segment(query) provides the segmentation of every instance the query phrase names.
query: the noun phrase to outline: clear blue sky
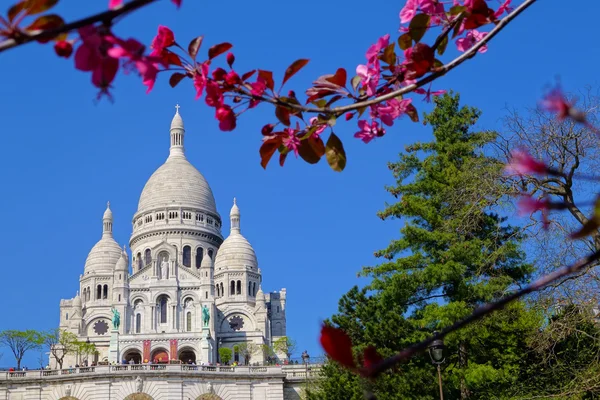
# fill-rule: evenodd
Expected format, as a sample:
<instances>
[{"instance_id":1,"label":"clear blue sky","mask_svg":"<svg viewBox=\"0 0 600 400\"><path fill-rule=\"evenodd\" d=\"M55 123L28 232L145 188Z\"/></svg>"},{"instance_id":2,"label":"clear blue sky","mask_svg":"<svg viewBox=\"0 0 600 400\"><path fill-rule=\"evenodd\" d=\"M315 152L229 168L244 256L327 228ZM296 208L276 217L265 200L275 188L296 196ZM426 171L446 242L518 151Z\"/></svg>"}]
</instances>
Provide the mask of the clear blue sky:
<instances>
[{"instance_id":1,"label":"clear blue sky","mask_svg":"<svg viewBox=\"0 0 600 400\"><path fill-rule=\"evenodd\" d=\"M149 96L138 77L121 75L116 79L115 102L93 102L96 92L89 75L74 70L72 60L57 59L50 47L33 44L2 54L0 110L3 154L0 158L1 207L3 228L0 232L1 275L4 303L0 329L47 329L58 325L60 299L74 297L88 251L101 237L101 216L109 199L115 216L115 237L120 244L127 244L138 199L146 180L168 155L168 126L178 102L186 125L187 158L207 177L225 222L235 195L242 212L243 231L257 252L265 290L288 289L288 334L299 342L299 352L306 349L313 355L322 353L318 343L319 322L336 311L338 298L360 280L355 277L361 266L375 263L373 253L398 234L399 222L383 222L374 214L392 199L384 190L384 185L394 183L385 163L395 159L405 144L430 138L429 128L403 120L388 131L387 136L367 145L352 137L356 123L338 123L337 133L344 141L350 162L343 173L332 172L324 161L314 167L291 158L283 170L275 163L265 171L259 165L260 126L274 119L272 107L262 106L242 117L235 132L221 133L205 103L193 101L194 91L189 83L172 90L163 76ZM159 24L171 26L184 46L194 35L205 34L204 55L210 45L223 41L233 42L237 69L244 71L257 67L275 71L278 80L288 64L298 58L311 58L311 63L288 85L301 93L314 78L343 66L352 74L370 44L386 32L396 37L401 1L383 1L367 4L355 0L286 2L271 0L257 0L251 3L186 0L179 11L167 0L124 19L115 29L120 35L135 32L135 36L149 44ZM491 43L489 50L446 76L433 87L460 91L464 103L479 107L484 113L478 128L500 128L505 106L534 106L545 88L558 75L566 89L573 90L595 83L599 56L598 27L581 16L599 14L600 3L588 0L570 6L556 0L544 0L533 6ZM86 1L64 0L58 10L69 19L104 8L107 0ZM9 365L13 357L5 351L0 365ZM35 353L24 364L35 366ZM456 54L453 50L444 57L446 61Z\"/></svg>"}]
</instances>

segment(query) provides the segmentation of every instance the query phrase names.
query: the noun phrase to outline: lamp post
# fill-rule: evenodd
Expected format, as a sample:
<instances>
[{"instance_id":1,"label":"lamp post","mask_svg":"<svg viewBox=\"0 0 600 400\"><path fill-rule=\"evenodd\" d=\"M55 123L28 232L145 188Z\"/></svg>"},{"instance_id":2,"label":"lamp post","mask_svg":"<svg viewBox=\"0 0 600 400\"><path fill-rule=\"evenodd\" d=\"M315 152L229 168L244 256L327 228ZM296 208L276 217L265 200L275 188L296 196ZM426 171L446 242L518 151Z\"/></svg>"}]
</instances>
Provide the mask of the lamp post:
<instances>
[{"instance_id":1,"label":"lamp post","mask_svg":"<svg viewBox=\"0 0 600 400\"><path fill-rule=\"evenodd\" d=\"M441 373L441 365L445 360L443 352L445 347L442 339L438 338L433 341L428 347L430 357L433 364L437 366L438 379L440 394L440 400L443 400L443 391ZM437 332L434 332L434 336L438 334Z\"/></svg>"},{"instance_id":2,"label":"lamp post","mask_svg":"<svg viewBox=\"0 0 600 400\"><path fill-rule=\"evenodd\" d=\"M305 349L301 355L301 357L305 366L305 379L306 387L308 390L308 361L310 357L306 350Z\"/></svg>"}]
</instances>

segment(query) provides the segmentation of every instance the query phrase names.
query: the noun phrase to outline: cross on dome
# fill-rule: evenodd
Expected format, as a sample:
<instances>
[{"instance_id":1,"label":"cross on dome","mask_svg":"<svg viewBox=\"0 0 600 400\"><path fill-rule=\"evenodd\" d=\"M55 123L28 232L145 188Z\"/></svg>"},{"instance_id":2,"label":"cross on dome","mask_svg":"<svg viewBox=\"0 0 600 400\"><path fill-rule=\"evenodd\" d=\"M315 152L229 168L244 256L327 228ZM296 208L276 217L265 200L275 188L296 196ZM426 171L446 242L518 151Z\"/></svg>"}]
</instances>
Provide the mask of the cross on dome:
<instances>
[{"instance_id":1,"label":"cross on dome","mask_svg":"<svg viewBox=\"0 0 600 400\"><path fill-rule=\"evenodd\" d=\"M176 109L176 113L179 114L180 105L178 104L177 103L175 107Z\"/></svg>"}]
</instances>

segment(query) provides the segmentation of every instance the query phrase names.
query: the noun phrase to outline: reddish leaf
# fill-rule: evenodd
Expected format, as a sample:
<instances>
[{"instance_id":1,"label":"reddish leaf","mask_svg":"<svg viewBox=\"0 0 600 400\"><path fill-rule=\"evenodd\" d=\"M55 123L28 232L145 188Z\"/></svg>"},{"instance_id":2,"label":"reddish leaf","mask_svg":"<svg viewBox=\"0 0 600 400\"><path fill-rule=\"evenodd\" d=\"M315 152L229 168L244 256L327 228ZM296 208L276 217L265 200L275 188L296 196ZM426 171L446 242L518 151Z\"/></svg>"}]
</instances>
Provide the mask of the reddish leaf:
<instances>
[{"instance_id":1,"label":"reddish leaf","mask_svg":"<svg viewBox=\"0 0 600 400\"><path fill-rule=\"evenodd\" d=\"M264 141L260 148L259 152L261 159L261 166L265 169L272 156L282 143L281 137L277 136L270 139Z\"/></svg>"},{"instance_id":2,"label":"reddish leaf","mask_svg":"<svg viewBox=\"0 0 600 400\"><path fill-rule=\"evenodd\" d=\"M345 87L346 83L347 76L346 71L344 68L339 68L333 76L329 77L326 78L326 80L336 85L341 87Z\"/></svg>"},{"instance_id":3,"label":"reddish leaf","mask_svg":"<svg viewBox=\"0 0 600 400\"><path fill-rule=\"evenodd\" d=\"M232 48L232 44L228 43L229 42L224 42L211 47L208 52L208 56L210 60L225 52Z\"/></svg>"},{"instance_id":4,"label":"reddish leaf","mask_svg":"<svg viewBox=\"0 0 600 400\"><path fill-rule=\"evenodd\" d=\"M245 81L251 77L256 71L257 70L252 70L242 75L241 80L244 81Z\"/></svg>"},{"instance_id":5,"label":"reddish leaf","mask_svg":"<svg viewBox=\"0 0 600 400\"><path fill-rule=\"evenodd\" d=\"M430 16L426 14L421 13L414 16L411 21L409 25L409 34L412 39L417 43L420 41L426 32L429 26L430 20Z\"/></svg>"},{"instance_id":6,"label":"reddish leaf","mask_svg":"<svg viewBox=\"0 0 600 400\"><path fill-rule=\"evenodd\" d=\"M282 86L294 75L308 63L310 61L307 59L299 59L294 62L287 68L285 72L284 77L282 84Z\"/></svg>"},{"instance_id":7,"label":"reddish leaf","mask_svg":"<svg viewBox=\"0 0 600 400\"><path fill-rule=\"evenodd\" d=\"M34 15L46 11L51 8L55 6L58 2L58 0L27 0L25 6L28 15Z\"/></svg>"},{"instance_id":8,"label":"reddish leaf","mask_svg":"<svg viewBox=\"0 0 600 400\"><path fill-rule=\"evenodd\" d=\"M266 87L270 89L272 92L274 89L274 83L272 71L258 70L258 76L264 80Z\"/></svg>"},{"instance_id":9,"label":"reddish leaf","mask_svg":"<svg viewBox=\"0 0 600 400\"><path fill-rule=\"evenodd\" d=\"M419 121L419 117L418 112L416 108L413 104L409 104L406 108L406 110L405 112L410 118L413 122L417 122Z\"/></svg>"},{"instance_id":10,"label":"reddish leaf","mask_svg":"<svg viewBox=\"0 0 600 400\"><path fill-rule=\"evenodd\" d=\"M470 13L466 16L464 24L464 29L468 30L475 29L481 26L495 21L494 10L489 8L485 0L473 0L472 5L470 8Z\"/></svg>"},{"instance_id":11,"label":"reddish leaf","mask_svg":"<svg viewBox=\"0 0 600 400\"><path fill-rule=\"evenodd\" d=\"M378 58L384 62L390 65L394 65L396 62L396 55L394 50L395 44L396 43L391 43L385 48L384 53Z\"/></svg>"},{"instance_id":12,"label":"reddish leaf","mask_svg":"<svg viewBox=\"0 0 600 400\"><path fill-rule=\"evenodd\" d=\"M319 162L322 157L325 153L325 146L322 139L319 137L310 137L301 141L298 151L303 160L311 164L315 164Z\"/></svg>"},{"instance_id":13,"label":"reddish leaf","mask_svg":"<svg viewBox=\"0 0 600 400\"><path fill-rule=\"evenodd\" d=\"M189 43L188 48L188 52L191 58L195 61L198 52L203 40L203 36L198 36Z\"/></svg>"},{"instance_id":14,"label":"reddish leaf","mask_svg":"<svg viewBox=\"0 0 600 400\"><path fill-rule=\"evenodd\" d=\"M355 366L352 350L352 342L348 335L340 329L325 325L323 325L321 331L320 342L327 355L343 366L349 368L354 368Z\"/></svg>"},{"instance_id":15,"label":"reddish leaf","mask_svg":"<svg viewBox=\"0 0 600 400\"><path fill-rule=\"evenodd\" d=\"M288 108L281 106L277 106L275 110L275 114L279 121L285 125L286 126L290 126L290 112Z\"/></svg>"},{"instance_id":16,"label":"reddish leaf","mask_svg":"<svg viewBox=\"0 0 600 400\"><path fill-rule=\"evenodd\" d=\"M337 172L341 172L345 168L346 164L346 156L344 148L342 143L340 139L332 132L327 142L326 149L326 154L327 160L331 168Z\"/></svg>"},{"instance_id":17,"label":"reddish leaf","mask_svg":"<svg viewBox=\"0 0 600 400\"><path fill-rule=\"evenodd\" d=\"M175 72L177 73L173 73L170 78L169 81L170 86L174 88L175 87L179 84L180 81L186 77L186 74Z\"/></svg>"},{"instance_id":18,"label":"reddish leaf","mask_svg":"<svg viewBox=\"0 0 600 400\"><path fill-rule=\"evenodd\" d=\"M370 368L382 361L384 359L379 354L374 346L369 346L364 350L363 355L363 364L365 368Z\"/></svg>"},{"instance_id":19,"label":"reddish leaf","mask_svg":"<svg viewBox=\"0 0 600 400\"><path fill-rule=\"evenodd\" d=\"M432 69L434 62L434 50L429 46L422 43L417 43L413 48L407 58L406 68L407 70L405 75L407 79L416 79L424 75Z\"/></svg>"},{"instance_id":20,"label":"reddish leaf","mask_svg":"<svg viewBox=\"0 0 600 400\"><path fill-rule=\"evenodd\" d=\"M410 35L411 34L405 33L398 38L398 43L399 47L403 50L405 50L411 47L412 45L412 39Z\"/></svg>"},{"instance_id":21,"label":"reddish leaf","mask_svg":"<svg viewBox=\"0 0 600 400\"><path fill-rule=\"evenodd\" d=\"M284 153L280 153L279 162L280 166L283 167L288 154L288 152L282 152Z\"/></svg>"},{"instance_id":22,"label":"reddish leaf","mask_svg":"<svg viewBox=\"0 0 600 400\"><path fill-rule=\"evenodd\" d=\"M182 63L178 55L168 50L165 50L166 53L163 53L163 58L169 65L173 65L182 66Z\"/></svg>"},{"instance_id":23,"label":"reddish leaf","mask_svg":"<svg viewBox=\"0 0 600 400\"><path fill-rule=\"evenodd\" d=\"M25 29L29 31L40 30L46 30L55 29L60 27L64 24L64 20L59 16L55 14L49 14L51 15L46 15L38 17L35 21L26 28Z\"/></svg>"},{"instance_id":24,"label":"reddish leaf","mask_svg":"<svg viewBox=\"0 0 600 400\"><path fill-rule=\"evenodd\" d=\"M9 22L13 22L14 18L21 12L26 9L26 5L27 1L23 0L11 6L8 11L8 16Z\"/></svg>"}]
</instances>

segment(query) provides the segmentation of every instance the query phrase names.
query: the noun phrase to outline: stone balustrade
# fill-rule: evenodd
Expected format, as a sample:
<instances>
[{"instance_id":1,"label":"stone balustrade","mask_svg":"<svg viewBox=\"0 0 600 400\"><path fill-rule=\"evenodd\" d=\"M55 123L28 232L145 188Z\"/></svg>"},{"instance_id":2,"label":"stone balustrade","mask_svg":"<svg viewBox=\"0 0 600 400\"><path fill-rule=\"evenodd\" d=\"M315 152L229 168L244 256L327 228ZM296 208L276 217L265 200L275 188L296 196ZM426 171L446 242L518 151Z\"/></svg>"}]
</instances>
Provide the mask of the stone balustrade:
<instances>
[{"instance_id":1,"label":"stone balustrade","mask_svg":"<svg viewBox=\"0 0 600 400\"><path fill-rule=\"evenodd\" d=\"M4 372L0 372L0 382L5 381L32 379L52 380L64 376L85 378L96 375L113 375L166 373L175 374L179 373L192 374L205 374L209 376L214 376L218 374L223 374L239 376L260 375L282 376L286 379L297 381L319 376L320 365L311 365L307 367L303 365L273 366L211 366L180 364L131 364L129 365L109 365L88 367L66 368L54 370L35 370Z\"/></svg>"}]
</instances>

